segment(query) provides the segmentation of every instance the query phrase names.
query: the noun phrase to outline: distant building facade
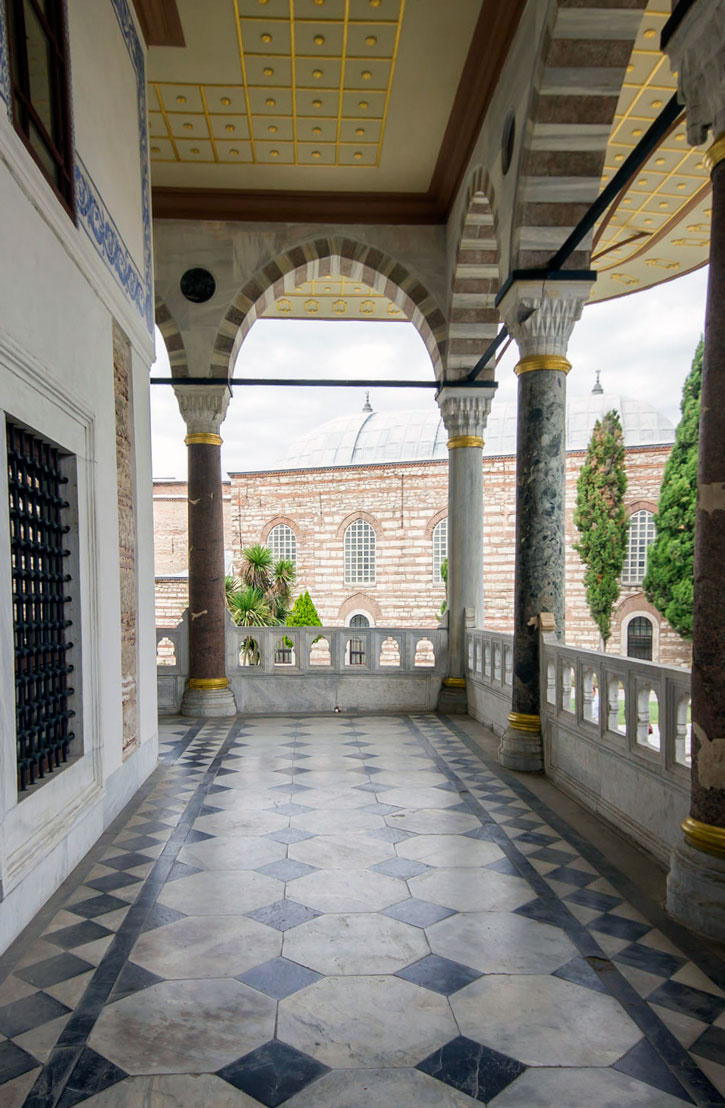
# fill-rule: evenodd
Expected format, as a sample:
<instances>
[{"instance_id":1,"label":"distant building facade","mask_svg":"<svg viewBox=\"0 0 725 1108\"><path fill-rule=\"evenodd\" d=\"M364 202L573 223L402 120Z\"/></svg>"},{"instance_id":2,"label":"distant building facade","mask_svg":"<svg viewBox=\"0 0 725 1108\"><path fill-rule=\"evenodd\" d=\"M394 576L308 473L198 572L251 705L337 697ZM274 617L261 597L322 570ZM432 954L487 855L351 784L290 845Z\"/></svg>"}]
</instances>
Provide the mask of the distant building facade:
<instances>
[{"instance_id":1,"label":"distant building facade","mask_svg":"<svg viewBox=\"0 0 725 1108\"><path fill-rule=\"evenodd\" d=\"M228 566L238 566L243 548L257 542L269 545L276 557L289 557L296 563L298 588L309 589L324 625L436 626L446 591L439 569L447 551L447 436L435 409L380 413L367 407L357 415L333 420L293 443L278 470L232 473L224 486L225 540ZM577 537L573 522L577 480L595 420L614 407L621 415L626 443L627 511L630 521L629 547L608 650L677 665L689 665L690 649L645 598L641 588L664 466L674 440L674 426L652 406L617 395L596 391L589 396L571 399L568 405L566 487L567 530L566 637L571 644L599 650L601 639L587 609L581 563L572 546ZM515 521L516 404L493 404L483 456L485 626L502 631L512 630ZM154 481L157 625L177 624L187 603L186 486L182 481Z\"/></svg>"}]
</instances>

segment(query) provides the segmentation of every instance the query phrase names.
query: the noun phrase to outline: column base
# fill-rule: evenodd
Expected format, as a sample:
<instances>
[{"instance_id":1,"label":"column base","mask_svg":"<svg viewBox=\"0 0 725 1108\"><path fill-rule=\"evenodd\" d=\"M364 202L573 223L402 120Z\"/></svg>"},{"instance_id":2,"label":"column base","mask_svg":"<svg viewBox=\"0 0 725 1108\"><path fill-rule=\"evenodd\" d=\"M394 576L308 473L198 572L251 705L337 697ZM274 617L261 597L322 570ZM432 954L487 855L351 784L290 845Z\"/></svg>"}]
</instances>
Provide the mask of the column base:
<instances>
[{"instance_id":1,"label":"column base","mask_svg":"<svg viewBox=\"0 0 725 1108\"><path fill-rule=\"evenodd\" d=\"M228 717L237 715L236 702L228 683L222 686L214 685L204 685L200 687L190 679L185 690L180 709L180 715L188 717Z\"/></svg>"},{"instance_id":2,"label":"column base","mask_svg":"<svg viewBox=\"0 0 725 1108\"><path fill-rule=\"evenodd\" d=\"M544 769L543 746L539 717L512 712L509 716L509 726L503 733L499 747L499 763L506 768L520 772L542 773ZM524 727L520 726L523 721Z\"/></svg>"},{"instance_id":3,"label":"column base","mask_svg":"<svg viewBox=\"0 0 725 1108\"><path fill-rule=\"evenodd\" d=\"M673 917L690 928L708 937L721 942L725 941L725 858L704 852L683 841L673 852L667 883L666 908Z\"/></svg>"},{"instance_id":4,"label":"column base","mask_svg":"<svg viewBox=\"0 0 725 1108\"><path fill-rule=\"evenodd\" d=\"M468 715L466 683L464 678L445 677L443 680L439 694L437 706L437 712L448 715Z\"/></svg>"}]
</instances>

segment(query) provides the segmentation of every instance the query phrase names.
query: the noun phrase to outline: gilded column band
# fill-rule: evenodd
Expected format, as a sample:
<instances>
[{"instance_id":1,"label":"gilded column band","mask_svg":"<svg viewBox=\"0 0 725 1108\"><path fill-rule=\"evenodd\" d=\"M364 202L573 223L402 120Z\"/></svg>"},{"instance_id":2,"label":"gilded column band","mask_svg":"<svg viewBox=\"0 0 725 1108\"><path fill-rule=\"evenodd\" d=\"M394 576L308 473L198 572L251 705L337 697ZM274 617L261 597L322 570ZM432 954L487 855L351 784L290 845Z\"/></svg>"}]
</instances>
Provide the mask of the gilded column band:
<instances>
[{"instance_id":1,"label":"gilded column band","mask_svg":"<svg viewBox=\"0 0 725 1108\"><path fill-rule=\"evenodd\" d=\"M722 132L714 141L703 157L705 165L710 173L714 170L716 166L725 159L725 132Z\"/></svg>"},{"instance_id":2,"label":"gilded column band","mask_svg":"<svg viewBox=\"0 0 725 1108\"><path fill-rule=\"evenodd\" d=\"M515 730L527 732L538 733L541 727L540 715L527 714L513 711L508 714L508 722L511 728Z\"/></svg>"},{"instance_id":3,"label":"gilded column band","mask_svg":"<svg viewBox=\"0 0 725 1108\"><path fill-rule=\"evenodd\" d=\"M523 373L543 370L569 372L572 367L568 359L560 355L546 354L539 355L533 354L525 357L520 360L515 367L514 371L518 377Z\"/></svg>"},{"instance_id":4,"label":"gilded column band","mask_svg":"<svg viewBox=\"0 0 725 1108\"><path fill-rule=\"evenodd\" d=\"M191 433L186 436L184 441L187 446L196 444L213 445L221 446L223 441L220 435L211 433Z\"/></svg>"},{"instance_id":5,"label":"gilded column band","mask_svg":"<svg viewBox=\"0 0 725 1108\"><path fill-rule=\"evenodd\" d=\"M707 824L688 815L681 826L687 841L697 849L719 857L725 857L725 828Z\"/></svg>"},{"instance_id":6,"label":"gilded column band","mask_svg":"<svg viewBox=\"0 0 725 1108\"><path fill-rule=\"evenodd\" d=\"M448 450L459 448L470 447L475 447L482 448L484 444L484 440L481 436L465 435L458 435L450 438L447 443Z\"/></svg>"}]
</instances>

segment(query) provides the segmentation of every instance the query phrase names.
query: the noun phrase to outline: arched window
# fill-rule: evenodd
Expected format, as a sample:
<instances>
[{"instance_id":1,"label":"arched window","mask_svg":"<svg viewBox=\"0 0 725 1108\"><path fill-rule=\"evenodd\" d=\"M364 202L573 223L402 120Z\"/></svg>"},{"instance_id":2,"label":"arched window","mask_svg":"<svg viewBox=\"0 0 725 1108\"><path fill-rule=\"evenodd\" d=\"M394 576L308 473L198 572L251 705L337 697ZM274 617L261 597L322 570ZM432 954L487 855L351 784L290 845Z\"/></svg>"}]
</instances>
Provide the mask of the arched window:
<instances>
[{"instance_id":1,"label":"arched window","mask_svg":"<svg viewBox=\"0 0 725 1108\"><path fill-rule=\"evenodd\" d=\"M447 518L442 518L433 529L432 541L433 582L434 586L443 586L445 583L441 575L441 567L442 563L447 557L448 550L447 537Z\"/></svg>"},{"instance_id":2,"label":"arched window","mask_svg":"<svg viewBox=\"0 0 725 1108\"><path fill-rule=\"evenodd\" d=\"M650 619L644 616L636 616L629 623L627 629L627 656L644 660L652 660L653 652L653 625Z\"/></svg>"},{"instance_id":3,"label":"arched window","mask_svg":"<svg viewBox=\"0 0 725 1108\"><path fill-rule=\"evenodd\" d=\"M280 560L289 560L296 566L297 547L295 534L287 524L282 523L275 526L270 532L267 538L267 545L273 556L275 563Z\"/></svg>"},{"instance_id":4,"label":"arched window","mask_svg":"<svg viewBox=\"0 0 725 1108\"><path fill-rule=\"evenodd\" d=\"M630 525L628 541L628 551L622 574L622 584L633 585L638 585L642 583L646 572L648 549L655 537L654 514L645 509L635 512L630 518Z\"/></svg>"},{"instance_id":5,"label":"arched window","mask_svg":"<svg viewBox=\"0 0 725 1108\"><path fill-rule=\"evenodd\" d=\"M373 584L375 580L375 533L372 527L363 519L356 519L347 528L344 535L344 578L345 584Z\"/></svg>"},{"instance_id":6,"label":"arched window","mask_svg":"<svg viewBox=\"0 0 725 1108\"><path fill-rule=\"evenodd\" d=\"M349 626L354 627L369 627L370 623L369 618L365 615L361 613L357 613L350 618Z\"/></svg>"}]
</instances>

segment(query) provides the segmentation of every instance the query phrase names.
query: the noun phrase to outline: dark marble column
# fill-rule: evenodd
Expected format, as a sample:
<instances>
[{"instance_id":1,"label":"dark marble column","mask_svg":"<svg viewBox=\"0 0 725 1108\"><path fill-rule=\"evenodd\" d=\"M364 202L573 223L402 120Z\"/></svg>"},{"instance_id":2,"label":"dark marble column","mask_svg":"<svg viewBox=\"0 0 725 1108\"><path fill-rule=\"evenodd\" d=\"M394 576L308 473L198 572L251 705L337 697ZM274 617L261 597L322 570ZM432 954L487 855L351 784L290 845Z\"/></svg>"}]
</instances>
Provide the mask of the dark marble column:
<instances>
[{"instance_id":1,"label":"dark marble column","mask_svg":"<svg viewBox=\"0 0 725 1108\"><path fill-rule=\"evenodd\" d=\"M566 376L571 367L565 356L569 336L591 289L591 274L579 279L543 282L518 281L506 291L499 307L511 333L516 339L522 356L516 368L518 379L516 521L512 707L499 749L500 763L514 770L533 772L542 771L544 763L540 713L540 614L552 613L558 638L564 638L565 592L565 473L566 451Z\"/></svg>"},{"instance_id":2,"label":"dark marble column","mask_svg":"<svg viewBox=\"0 0 725 1108\"><path fill-rule=\"evenodd\" d=\"M176 390L181 411L189 430L185 440L188 452L189 677L181 708L182 715L199 716L223 716L235 713L236 707L225 670L225 621L226 617L222 483L219 427L225 415L228 402L228 389L180 387Z\"/></svg>"},{"instance_id":3,"label":"dark marble column","mask_svg":"<svg viewBox=\"0 0 725 1108\"><path fill-rule=\"evenodd\" d=\"M691 7L677 6L663 32L662 45L678 75L678 96L687 109L687 140L697 146L710 135L716 137L705 157L712 179L712 204L710 258L702 380L695 534L691 718L692 724L691 812L683 824L684 839L673 852L667 890L667 909L685 924L715 939L725 942L725 574L723 570L725 555L725 68L722 63L722 45L725 40L725 6L715 0L701 0Z\"/></svg>"}]
</instances>

